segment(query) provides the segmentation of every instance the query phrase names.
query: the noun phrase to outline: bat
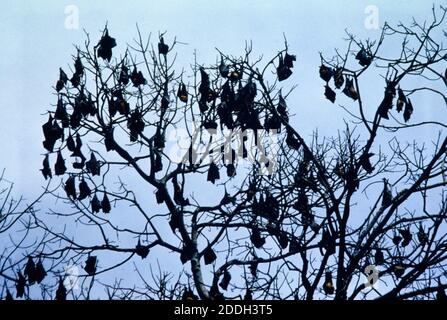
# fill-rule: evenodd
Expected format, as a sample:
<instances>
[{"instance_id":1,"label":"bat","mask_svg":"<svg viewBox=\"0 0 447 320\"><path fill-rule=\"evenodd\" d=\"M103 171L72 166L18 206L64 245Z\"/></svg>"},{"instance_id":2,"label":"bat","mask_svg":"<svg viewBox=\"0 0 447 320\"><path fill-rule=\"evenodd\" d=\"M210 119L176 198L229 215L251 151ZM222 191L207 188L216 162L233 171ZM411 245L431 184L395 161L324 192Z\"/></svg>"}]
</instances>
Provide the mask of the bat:
<instances>
[{"instance_id":1,"label":"bat","mask_svg":"<svg viewBox=\"0 0 447 320\"><path fill-rule=\"evenodd\" d=\"M44 159L43 162L43 169L42 167L41 171L45 179L46 181L49 176L50 180L52 178L52 174L51 169L49 163L49 155L47 154Z\"/></svg>"},{"instance_id":2,"label":"bat","mask_svg":"<svg viewBox=\"0 0 447 320\"><path fill-rule=\"evenodd\" d=\"M75 179L73 176L69 176L66 181L64 187L64 189L67 195L67 197L71 197L74 201L76 198L76 192L75 183Z\"/></svg>"},{"instance_id":3,"label":"bat","mask_svg":"<svg viewBox=\"0 0 447 320\"><path fill-rule=\"evenodd\" d=\"M334 73L333 69L330 67L326 66L323 64L322 63L319 69L319 72L320 78L324 80L325 82L329 82L332 77Z\"/></svg>"},{"instance_id":4,"label":"bat","mask_svg":"<svg viewBox=\"0 0 447 320\"><path fill-rule=\"evenodd\" d=\"M149 246L145 246L141 245L140 239L139 239L137 244L135 248L135 253L143 259L145 259L148 255L150 251L150 250Z\"/></svg>"},{"instance_id":5,"label":"bat","mask_svg":"<svg viewBox=\"0 0 447 320\"><path fill-rule=\"evenodd\" d=\"M219 180L220 178L219 169L215 163L213 162L211 162L209 166L209 168L207 176L207 181L209 181L214 184L216 180Z\"/></svg>"},{"instance_id":6,"label":"bat","mask_svg":"<svg viewBox=\"0 0 447 320\"><path fill-rule=\"evenodd\" d=\"M64 285L64 281L63 281L62 277L59 277L58 288L57 287L56 293L55 300L60 301L64 301L66 300L67 290Z\"/></svg>"},{"instance_id":7,"label":"bat","mask_svg":"<svg viewBox=\"0 0 447 320\"><path fill-rule=\"evenodd\" d=\"M101 202L98 198L96 194L96 192L92 198L91 203L91 208L93 213L99 213L102 208L101 206Z\"/></svg>"},{"instance_id":8,"label":"bat","mask_svg":"<svg viewBox=\"0 0 447 320\"><path fill-rule=\"evenodd\" d=\"M164 55L166 56L169 50L169 46L168 45L164 43L164 39L161 35L158 45L159 54Z\"/></svg>"},{"instance_id":9,"label":"bat","mask_svg":"<svg viewBox=\"0 0 447 320\"><path fill-rule=\"evenodd\" d=\"M223 274L223 277L219 284L219 285L223 290L227 290L227 289L232 277L231 278L231 274L227 271L229 270L225 270Z\"/></svg>"},{"instance_id":10,"label":"bat","mask_svg":"<svg viewBox=\"0 0 447 320\"><path fill-rule=\"evenodd\" d=\"M102 200L101 201L101 206L104 213L110 213L111 209L111 206L110 201L108 197L106 192L104 192L104 195Z\"/></svg>"},{"instance_id":11,"label":"bat","mask_svg":"<svg viewBox=\"0 0 447 320\"><path fill-rule=\"evenodd\" d=\"M95 256L88 256L87 260L86 260L84 269L87 273L87 274L91 276L95 274L96 273L97 263L97 257Z\"/></svg>"},{"instance_id":12,"label":"bat","mask_svg":"<svg viewBox=\"0 0 447 320\"><path fill-rule=\"evenodd\" d=\"M373 59L373 58L369 52L367 52L363 47L357 54L355 58L356 58L361 66L365 67L370 65Z\"/></svg>"},{"instance_id":13,"label":"bat","mask_svg":"<svg viewBox=\"0 0 447 320\"><path fill-rule=\"evenodd\" d=\"M332 273L328 271L325 274L325 280L323 285L323 289L326 295L330 295L334 294L335 290L333 283L332 277Z\"/></svg>"},{"instance_id":14,"label":"bat","mask_svg":"<svg viewBox=\"0 0 447 320\"><path fill-rule=\"evenodd\" d=\"M94 152L91 152L91 155L90 160L85 163L87 172L92 174L93 176L98 175L99 177L100 173L100 170L101 166L95 155Z\"/></svg>"},{"instance_id":15,"label":"bat","mask_svg":"<svg viewBox=\"0 0 447 320\"><path fill-rule=\"evenodd\" d=\"M209 244L208 245L203 252L204 259L205 263L205 265L208 265L214 262L217 258L217 257L214 251Z\"/></svg>"},{"instance_id":16,"label":"bat","mask_svg":"<svg viewBox=\"0 0 447 320\"><path fill-rule=\"evenodd\" d=\"M106 27L105 31L98 44L97 55L103 59L108 61L109 62L110 62L112 55L112 50L116 45L116 40L112 37L110 37L107 29Z\"/></svg>"},{"instance_id":17,"label":"bat","mask_svg":"<svg viewBox=\"0 0 447 320\"><path fill-rule=\"evenodd\" d=\"M55 165L55 175L63 175L66 171L67 169L65 165L65 161L62 156L61 151L59 150L57 155L57 159Z\"/></svg>"},{"instance_id":18,"label":"bat","mask_svg":"<svg viewBox=\"0 0 447 320\"><path fill-rule=\"evenodd\" d=\"M79 193L78 200L83 200L91 195L91 190L87 183L83 178L82 180L79 184Z\"/></svg>"},{"instance_id":19,"label":"bat","mask_svg":"<svg viewBox=\"0 0 447 320\"><path fill-rule=\"evenodd\" d=\"M334 103L336 98L336 94L327 84L325 87L325 92L324 94L327 99L333 103Z\"/></svg>"}]
</instances>

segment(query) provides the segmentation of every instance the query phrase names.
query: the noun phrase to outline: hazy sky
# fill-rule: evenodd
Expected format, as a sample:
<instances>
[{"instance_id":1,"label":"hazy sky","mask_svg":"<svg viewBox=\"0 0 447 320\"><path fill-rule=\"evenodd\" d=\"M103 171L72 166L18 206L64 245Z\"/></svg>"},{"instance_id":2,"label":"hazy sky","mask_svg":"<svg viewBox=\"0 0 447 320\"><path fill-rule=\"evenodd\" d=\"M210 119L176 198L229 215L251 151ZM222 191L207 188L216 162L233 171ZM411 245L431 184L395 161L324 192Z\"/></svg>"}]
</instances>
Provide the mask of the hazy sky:
<instances>
[{"instance_id":1,"label":"hazy sky","mask_svg":"<svg viewBox=\"0 0 447 320\"><path fill-rule=\"evenodd\" d=\"M79 45L85 41L84 30L90 34L92 41L96 44L107 21L111 35L117 39L118 46L113 52L122 52L135 36L137 22L143 34L167 32L166 40L171 41L175 37L188 45L179 47L179 65L187 68L194 58L193 54L196 49L198 62L211 63L217 58L216 46L227 53L237 55L243 53L245 41L253 41L254 53L270 57L283 47L283 34L287 37L290 51L298 56L294 73L288 82L298 86L289 99L288 106L295 115L292 122L302 132L310 133L317 128L324 134L333 134L341 123L340 109L323 98L323 81L318 77L319 51L331 56L335 47L344 48L345 28L362 39L378 37L380 30L365 27L365 20L368 16L367 8L378 8L379 26L386 21L393 23L401 21L408 23L413 16L420 21L430 17L431 2L421 0L405 1L341 1L306 1L288 0L254 1L228 0L222 1L200 0L176 1L165 0L135 1L31 1L3 0L0 12L0 37L2 45L0 52L0 151L0 168L7 168L7 177L15 182L17 194L24 194L29 200L39 192L44 181L40 171L44 150L42 146L43 136L41 126L47 117L44 113L49 109L53 109L57 99L52 89L59 75L59 66L67 70L72 63L71 55L75 53L74 44ZM384 83L380 78L368 84L376 90L364 96L380 101ZM67 18L73 8L79 11L79 27L74 29L67 28ZM433 1L437 6L445 1Z\"/></svg>"},{"instance_id":2,"label":"hazy sky","mask_svg":"<svg viewBox=\"0 0 447 320\"><path fill-rule=\"evenodd\" d=\"M319 51L329 54L336 47L344 47L345 27L362 38L376 38L380 31L365 28L366 9L369 4L378 7L380 26L385 20L396 22L400 20L408 22L412 16L422 19L430 14L430 4L426 1L284 1L242 1L238 0L210 1L191 0L187 1L48 1L2 0L2 9L0 13L0 38L3 46L0 52L0 105L1 111L0 146L3 153L0 159L0 167L6 167L8 177L16 182L17 191L32 195L42 183L40 172L43 151L41 126L46 117L41 115L57 101L51 88L57 79L59 66L68 69L74 49L72 44L82 44L85 39L84 29L91 34L92 41L96 42L105 23L108 22L110 33L117 39L119 51L136 36L136 22L144 34L168 31L167 39L175 37L188 44L180 48L183 65L187 68L193 57L193 50L197 50L199 62L213 62L216 58L215 46L234 54L242 53L245 41L252 40L255 52L269 57L283 46L283 32L288 39L290 50L298 55L297 66L290 82L299 85L288 104L297 115L295 120L298 125L315 127L315 115L324 113L325 117L319 117L321 128L330 128L333 108L322 99L322 83L318 77ZM77 7L79 14L79 29L66 29L67 12L71 4Z\"/></svg>"}]
</instances>

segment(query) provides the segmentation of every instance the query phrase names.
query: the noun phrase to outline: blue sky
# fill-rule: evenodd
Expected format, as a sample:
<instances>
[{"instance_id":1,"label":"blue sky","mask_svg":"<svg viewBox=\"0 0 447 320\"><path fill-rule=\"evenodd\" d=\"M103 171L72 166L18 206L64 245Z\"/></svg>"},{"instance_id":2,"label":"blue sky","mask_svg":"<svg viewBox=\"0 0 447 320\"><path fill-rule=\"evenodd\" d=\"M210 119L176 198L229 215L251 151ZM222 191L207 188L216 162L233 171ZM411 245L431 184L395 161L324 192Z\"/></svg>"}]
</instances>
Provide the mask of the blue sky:
<instances>
[{"instance_id":1,"label":"blue sky","mask_svg":"<svg viewBox=\"0 0 447 320\"><path fill-rule=\"evenodd\" d=\"M324 135L334 135L343 125L339 109L323 98L323 84L317 73L320 64L319 51L331 57L334 48L344 48L345 28L362 39L379 37L380 30L365 28L365 20L368 16L364 9L370 6L377 6L380 26L386 21L393 23L401 21L409 23L413 16L420 21L430 17L430 3L422 0L404 1L298 1L294 0L246 1L237 0L215 1L194 0L184 1L157 0L145 1L26 1L2 0L2 9L0 13L0 37L2 44L0 51L0 107L1 113L0 138L0 170L6 167L7 177L15 182L16 194L22 194L30 200L39 193L44 182L40 172L43 153L41 126L47 118L44 114L48 109L53 109L57 99L52 89L59 75L59 67L66 69L72 64L71 55L75 53L74 45L81 45L85 40L84 30L90 34L92 41L96 43L106 22L111 35L117 39L117 52L123 52L126 45L137 35L136 23L145 36L152 32L154 39L159 32L167 32L166 40L171 41L175 37L186 44L178 47L179 58L177 64L187 69L193 61L195 49L198 61L206 64L215 62L218 55L216 47L227 53L237 55L243 53L245 41L252 41L255 55L263 54L265 58L273 57L283 46L283 34L287 37L290 50L298 56L294 73L288 82L298 86L289 98L288 105L294 116L292 123L309 137L316 128ZM79 29L66 29L66 7L74 4L79 11ZM375 78L368 84L376 90L365 94L366 98L379 101L382 96L383 80ZM434 1L436 6L445 1Z\"/></svg>"},{"instance_id":2,"label":"blue sky","mask_svg":"<svg viewBox=\"0 0 447 320\"><path fill-rule=\"evenodd\" d=\"M179 48L181 65L188 67L193 58L193 51L197 49L198 61L214 62L217 55L216 46L232 54L242 53L245 41L252 40L255 52L269 57L282 47L284 33L291 49L298 57L297 67L290 81L297 84L298 88L290 98L289 106L297 104L296 124L310 131L315 128L315 114L323 113L326 117L318 117L320 130L333 127L332 114L337 110L322 100L321 82L318 77L319 51L330 54L335 47L342 47L346 27L361 38L376 37L380 31L365 28L365 8L369 5L376 5L379 11L379 25L386 21L410 21L412 16L422 19L430 15L430 4L425 1L299 1L290 0L270 1L203 1L199 0L181 1L85 1L15 1L5 0L0 13L0 38L3 44L0 53L0 106L2 118L0 147L4 152L0 160L0 167L7 167L7 176L16 181L16 190L30 196L36 193L42 182L39 170L42 159L41 125L45 118L42 114L56 102L51 88L57 79L59 66L67 68L75 51L72 44L82 44L85 39L84 29L91 34L92 41L97 41L103 26L107 21L111 34L117 38L119 51L136 36L136 22L144 34L167 31L170 39L175 37L188 44ZM79 10L79 29L66 29L65 24L67 17L65 10L68 5L75 5Z\"/></svg>"}]
</instances>

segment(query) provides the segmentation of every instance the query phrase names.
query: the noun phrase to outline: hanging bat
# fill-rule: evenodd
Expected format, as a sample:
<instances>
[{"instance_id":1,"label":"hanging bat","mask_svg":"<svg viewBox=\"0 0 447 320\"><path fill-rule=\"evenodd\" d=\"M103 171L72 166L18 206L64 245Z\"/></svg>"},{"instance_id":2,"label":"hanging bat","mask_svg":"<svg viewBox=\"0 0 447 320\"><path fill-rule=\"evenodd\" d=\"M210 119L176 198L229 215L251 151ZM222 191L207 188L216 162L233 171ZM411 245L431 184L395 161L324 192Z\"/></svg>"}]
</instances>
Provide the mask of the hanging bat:
<instances>
[{"instance_id":1,"label":"hanging bat","mask_svg":"<svg viewBox=\"0 0 447 320\"><path fill-rule=\"evenodd\" d=\"M63 175L66 171L67 169L65 165L65 161L62 156L61 151L59 150L57 155L57 159L55 165L55 174L58 175Z\"/></svg>"},{"instance_id":2,"label":"hanging bat","mask_svg":"<svg viewBox=\"0 0 447 320\"><path fill-rule=\"evenodd\" d=\"M66 181L64 187L64 189L67 195L67 197L71 198L74 200L76 199L76 195L75 180L74 176L69 176Z\"/></svg>"},{"instance_id":3,"label":"hanging bat","mask_svg":"<svg viewBox=\"0 0 447 320\"><path fill-rule=\"evenodd\" d=\"M217 257L214 251L209 244L208 245L203 252L204 259L205 263L205 265L208 265L214 262L217 258Z\"/></svg>"},{"instance_id":4,"label":"hanging bat","mask_svg":"<svg viewBox=\"0 0 447 320\"><path fill-rule=\"evenodd\" d=\"M324 94L327 99L333 103L334 103L336 98L336 94L327 84L325 87L325 92Z\"/></svg>"},{"instance_id":5,"label":"hanging bat","mask_svg":"<svg viewBox=\"0 0 447 320\"><path fill-rule=\"evenodd\" d=\"M86 260L84 269L87 273L87 274L91 276L95 274L96 273L97 263L97 257L95 256L88 256L87 260Z\"/></svg>"},{"instance_id":6,"label":"hanging bat","mask_svg":"<svg viewBox=\"0 0 447 320\"><path fill-rule=\"evenodd\" d=\"M43 162L43 169L42 167L41 171L45 179L46 181L49 176L50 180L52 178L52 174L51 169L49 163L49 155L47 154L44 159Z\"/></svg>"},{"instance_id":7,"label":"hanging bat","mask_svg":"<svg viewBox=\"0 0 447 320\"><path fill-rule=\"evenodd\" d=\"M135 253L143 259L145 259L148 255L150 251L150 250L149 246L145 246L141 245L140 239L139 239L137 244L135 248Z\"/></svg>"},{"instance_id":8,"label":"hanging bat","mask_svg":"<svg viewBox=\"0 0 447 320\"><path fill-rule=\"evenodd\" d=\"M319 72L320 78L324 80L325 82L329 82L332 77L334 73L333 69L330 67L326 66L323 64L322 63L319 69Z\"/></svg>"},{"instance_id":9,"label":"hanging bat","mask_svg":"<svg viewBox=\"0 0 447 320\"><path fill-rule=\"evenodd\" d=\"M166 56L169 50L169 46L168 45L164 43L164 39L161 35L158 45L159 54L165 55Z\"/></svg>"},{"instance_id":10,"label":"hanging bat","mask_svg":"<svg viewBox=\"0 0 447 320\"><path fill-rule=\"evenodd\" d=\"M97 55L103 59L108 61L109 62L110 62L112 55L112 50L116 45L116 41L114 38L110 37L107 29L106 29L104 34L101 38L98 44Z\"/></svg>"},{"instance_id":11,"label":"hanging bat","mask_svg":"<svg viewBox=\"0 0 447 320\"><path fill-rule=\"evenodd\" d=\"M110 213L111 209L111 205L108 197L106 192L104 192L104 195L102 200L101 201L101 206L104 213Z\"/></svg>"},{"instance_id":12,"label":"hanging bat","mask_svg":"<svg viewBox=\"0 0 447 320\"><path fill-rule=\"evenodd\" d=\"M79 184L79 193L78 200L83 200L91 195L91 190L87 183L83 178L82 180Z\"/></svg>"}]
</instances>

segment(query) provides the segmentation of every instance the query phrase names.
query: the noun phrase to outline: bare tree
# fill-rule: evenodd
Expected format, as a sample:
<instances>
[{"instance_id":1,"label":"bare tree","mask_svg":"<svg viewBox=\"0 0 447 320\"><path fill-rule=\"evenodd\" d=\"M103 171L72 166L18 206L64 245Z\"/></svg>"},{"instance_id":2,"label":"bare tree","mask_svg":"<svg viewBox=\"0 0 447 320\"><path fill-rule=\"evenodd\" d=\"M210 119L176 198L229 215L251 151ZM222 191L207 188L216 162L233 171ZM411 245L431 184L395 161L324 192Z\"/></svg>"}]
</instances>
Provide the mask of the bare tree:
<instances>
[{"instance_id":1,"label":"bare tree","mask_svg":"<svg viewBox=\"0 0 447 320\"><path fill-rule=\"evenodd\" d=\"M253 58L251 44L247 44L244 55L236 58L218 50L218 61L210 67L194 62L191 72L178 70L174 49L180 44L176 39L165 43L166 34L159 34L155 49L141 33L120 57L115 52L116 42L106 27L98 43L91 43L90 34L74 56L74 68L68 72L61 70L56 86L57 106L43 126L45 154L42 171L46 179L56 175L63 178L59 188L48 192L54 198L70 204L73 209L51 209L46 216L33 214L33 225L47 236L35 249L41 258L53 261L52 269L67 263L83 266L85 273L80 274L82 291L72 297L89 299L94 284L103 285L109 298L218 299L413 299L445 298L447 246L446 237L447 200L445 194L447 145L446 126L439 114L445 113L447 77L445 66L447 52L441 41L441 30L447 9L433 9L430 22L383 26L379 39L363 41L348 33L347 49L328 59L322 53L319 74L325 83L324 96L346 111L345 126L336 137L320 137L316 132L309 141L290 121L292 111L286 103L294 87L283 87L297 63L287 44L272 59ZM152 274L150 278L135 268L142 285L127 285L112 271L129 263L137 256L151 260L151 250L159 250L169 256L177 256L184 270L176 274L167 262L151 262ZM415 102L420 97L437 101L436 111L430 119ZM430 142L408 139L409 132L419 134L426 127L435 134ZM61 278L57 285L58 298L65 299L67 293ZM384 88L373 88L371 78L382 78ZM377 92L381 101L372 98L365 92ZM75 159L72 165L67 165L67 156ZM388 49L400 43L398 52Z\"/></svg>"}]
</instances>

